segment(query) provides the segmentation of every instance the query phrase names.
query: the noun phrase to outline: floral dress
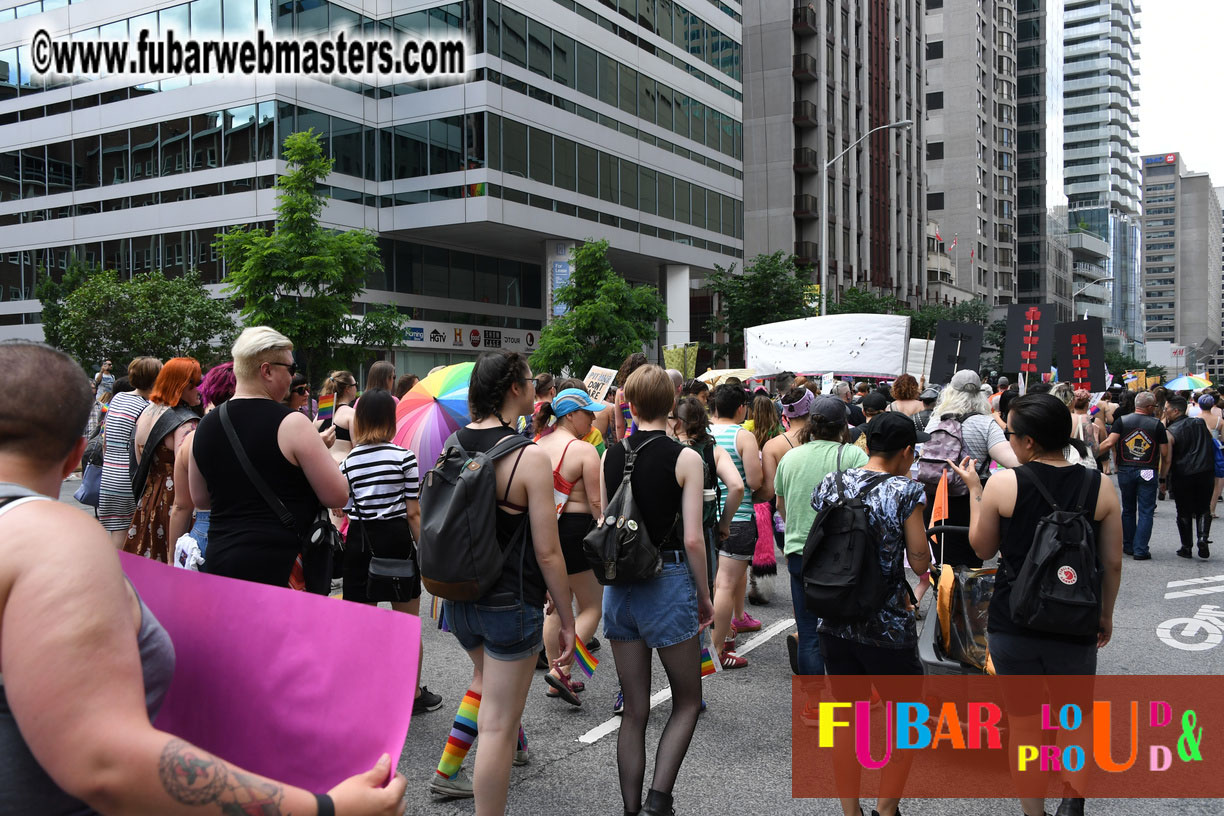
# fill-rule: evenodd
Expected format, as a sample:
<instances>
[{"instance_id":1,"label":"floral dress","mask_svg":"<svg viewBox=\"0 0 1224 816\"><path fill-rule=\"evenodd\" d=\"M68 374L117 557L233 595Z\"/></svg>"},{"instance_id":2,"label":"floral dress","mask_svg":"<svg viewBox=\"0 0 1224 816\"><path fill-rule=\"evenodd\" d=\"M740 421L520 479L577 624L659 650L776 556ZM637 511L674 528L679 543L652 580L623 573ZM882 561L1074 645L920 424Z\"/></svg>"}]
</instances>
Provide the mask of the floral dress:
<instances>
[{"instance_id":1,"label":"floral dress","mask_svg":"<svg viewBox=\"0 0 1224 816\"><path fill-rule=\"evenodd\" d=\"M170 513L174 503L175 490L174 471L176 451L160 441L154 451L144 491L137 505L123 551L146 556L167 564L173 552L175 542L168 541ZM176 432L166 435L166 440L174 440ZM188 427L194 427L194 423L188 423Z\"/></svg>"}]
</instances>

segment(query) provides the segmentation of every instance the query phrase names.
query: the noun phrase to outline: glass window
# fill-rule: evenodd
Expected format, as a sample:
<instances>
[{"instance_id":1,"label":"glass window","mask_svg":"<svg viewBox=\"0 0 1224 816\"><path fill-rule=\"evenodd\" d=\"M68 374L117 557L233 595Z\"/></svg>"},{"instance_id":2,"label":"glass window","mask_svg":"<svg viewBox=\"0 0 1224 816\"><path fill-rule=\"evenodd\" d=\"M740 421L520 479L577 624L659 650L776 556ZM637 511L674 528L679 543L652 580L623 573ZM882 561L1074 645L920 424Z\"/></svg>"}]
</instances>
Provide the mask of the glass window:
<instances>
[{"instance_id":1,"label":"glass window","mask_svg":"<svg viewBox=\"0 0 1224 816\"><path fill-rule=\"evenodd\" d=\"M329 3L325 0L297 0L296 27L297 36L311 36L326 33L329 25L328 14Z\"/></svg>"},{"instance_id":2,"label":"glass window","mask_svg":"<svg viewBox=\"0 0 1224 816\"><path fill-rule=\"evenodd\" d=\"M378 130L378 140L379 144L378 155L378 181L391 181L394 177L393 150L393 131L390 127Z\"/></svg>"},{"instance_id":3,"label":"glass window","mask_svg":"<svg viewBox=\"0 0 1224 816\"><path fill-rule=\"evenodd\" d=\"M493 57L500 57L500 3L490 1L486 3L486 45L488 54Z\"/></svg>"},{"instance_id":4,"label":"glass window","mask_svg":"<svg viewBox=\"0 0 1224 816\"><path fill-rule=\"evenodd\" d=\"M428 122L411 123L394 127L394 162L396 179L419 177L428 174Z\"/></svg>"},{"instance_id":5,"label":"glass window","mask_svg":"<svg viewBox=\"0 0 1224 816\"><path fill-rule=\"evenodd\" d=\"M487 126L488 132L487 140L488 150L488 167L492 170L501 170L501 117L496 114L489 113Z\"/></svg>"},{"instance_id":6,"label":"glass window","mask_svg":"<svg viewBox=\"0 0 1224 816\"><path fill-rule=\"evenodd\" d=\"M223 29L226 37L243 37L252 33L256 26L256 18L255 3L250 0L223 0Z\"/></svg>"},{"instance_id":7,"label":"glass window","mask_svg":"<svg viewBox=\"0 0 1224 816\"><path fill-rule=\"evenodd\" d=\"M534 19L528 19L528 25L529 37L527 66L529 70L549 79L552 75L552 34L551 29Z\"/></svg>"},{"instance_id":8,"label":"glass window","mask_svg":"<svg viewBox=\"0 0 1224 816\"><path fill-rule=\"evenodd\" d=\"M222 113L197 114L191 118L192 126L191 155L192 159L191 170L211 169L221 166L221 125Z\"/></svg>"},{"instance_id":9,"label":"glass window","mask_svg":"<svg viewBox=\"0 0 1224 816\"><path fill-rule=\"evenodd\" d=\"M576 191L577 176L575 167L576 155L576 147L575 142L557 135L554 139L554 185L560 188L571 191Z\"/></svg>"},{"instance_id":10,"label":"glass window","mask_svg":"<svg viewBox=\"0 0 1224 816\"><path fill-rule=\"evenodd\" d=\"M598 95L598 57L593 48L581 43L577 43L577 89L582 93L596 99Z\"/></svg>"},{"instance_id":11,"label":"glass window","mask_svg":"<svg viewBox=\"0 0 1224 816\"><path fill-rule=\"evenodd\" d=\"M334 172L360 177L363 175L363 154L362 125L338 117L332 117L332 129L333 151L335 158Z\"/></svg>"},{"instance_id":12,"label":"glass window","mask_svg":"<svg viewBox=\"0 0 1224 816\"><path fill-rule=\"evenodd\" d=\"M449 297L448 272L448 253L446 249L428 246L422 248L422 287L421 294L426 296L443 297Z\"/></svg>"},{"instance_id":13,"label":"glass window","mask_svg":"<svg viewBox=\"0 0 1224 816\"><path fill-rule=\"evenodd\" d=\"M284 102L277 102L277 125L276 130L277 158L283 158L285 139L296 130L296 108L292 103ZM163 133L163 149L167 139Z\"/></svg>"},{"instance_id":14,"label":"glass window","mask_svg":"<svg viewBox=\"0 0 1224 816\"><path fill-rule=\"evenodd\" d=\"M503 119L502 127L503 171L510 175L526 178L528 170L527 163L527 125L510 119Z\"/></svg>"},{"instance_id":15,"label":"glass window","mask_svg":"<svg viewBox=\"0 0 1224 816\"><path fill-rule=\"evenodd\" d=\"M640 197L639 208L643 213L653 215L657 213L657 188L656 171L641 166L638 171L639 181L639 193Z\"/></svg>"},{"instance_id":16,"label":"glass window","mask_svg":"<svg viewBox=\"0 0 1224 816\"><path fill-rule=\"evenodd\" d=\"M618 63L611 57L601 53L599 57L599 100L614 107L617 105L618 72Z\"/></svg>"},{"instance_id":17,"label":"glass window","mask_svg":"<svg viewBox=\"0 0 1224 816\"><path fill-rule=\"evenodd\" d=\"M463 169L463 150L462 131L463 121L461 115L435 120L429 123L430 141L430 172L434 174L459 171Z\"/></svg>"},{"instance_id":18,"label":"glass window","mask_svg":"<svg viewBox=\"0 0 1224 816\"><path fill-rule=\"evenodd\" d=\"M658 0L656 19L656 29L660 37L666 42L671 42L673 33L673 7L672 0Z\"/></svg>"},{"instance_id":19,"label":"glass window","mask_svg":"<svg viewBox=\"0 0 1224 816\"><path fill-rule=\"evenodd\" d=\"M552 67L554 80L568 87L575 87L574 63L575 55L574 50L575 44L573 39L558 32L553 32L552 39Z\"/></svg>"},{"instance_id":20,"label":"glass window","mask_svg":"<svg viewBox=\"0 0 1224 816\"><path fill-rule=\"evenodd\" d=\"M130 180L128 148L128 134L126 130L102 134L102 181L104 185L124 183ZM24 186L24 161L23 163L23 188Z\"/></svg>"},{"instance_id":21,"label":"glass window","mask_svg":"<svg viewBox=\"0 0 1224 816\"><path fill-rule=\"evenodd\" d=\"M691 192L691 220L692 226L703 229L707 227L706 196L706 189L693 185Z\"/></svg>"},{"instance_id":22,"label":"glass window","mask_svg":"<svg viewBox=\"0 0 1224 816\"><path fill-rule=\"evenodd\" d=\"M17 50L17 60L18 64L20 92L24 94L41 91L43 87L43 80L41 76L35 76L31 59L29 46L19 46ZM122 38L126 40L126 21L122 21L121 24L125 33Z\"/></svg>"},{"instance_id":23,"label":"glass window","mask_svg":"<svg viewBox=\"0 0 1224 816\"><path fill-rule=\"evenodd\" d=\"M622 161L620 177L620 205L636 209L638 206L638 173L635 165L627 161Z\"/></svg>"},{"instance_id":24,"label":"glass window","mask_svg":"<svg viewBox=\"0 0 1224 816\"><path fill-rule=\"evenodd\" d=\"M509 301L506 290L499 287L498 260L487 256L474 256L475 272L475 281L474 298L475 302L505 304ZM511 284L515 291L508 297L517 297L517 284ZM458 259L453 262L458 265ZM457 256L464 253L456 253ZM509 305L517 305L515 302Z\"/></svg>"},{"instance_id":25,"label":"glass window","mask_svg":"<svg viewBox=\"0 0 1224 816\"><path fill-rule=\"evenodd\" d=\"M20 155L17 150L5 153L0 153L0 203L20 199Z\"/></svg>"},{"instance_id":26,"label":"glass window","mask_svg":"<svg viewBox=\"0 0 1224 816\"><path fill-rule=\"evenodd\" d=\"M618 203L619 185L619 160L610 154L601 152L599 156L599 197L603 200L613 204Z\"/></svg>"},{"instance_id":27,"label":"glass window","mask_svg":"<svg viewBox=\"0 0 1224 816\"><path fill-rule=\"evenodd\" d=\"M47 194L54 194L72 191L72 143L67 141L50 144L46 147L47 160L46 171Z\"/></svg>"},{"instance_id":28,"label":"glass window","mask_svg":"<svg viewBox=\"0 0 1224 816\"><path fill-rule=\"evenodd\" d=\"M486 151L485 146L485 136L484 113L466 114L464 118L465 164L465 169L483 168L485 164Z\"/></svg>"},{"instance_id":29,"label":"glass window","mask_svg":"<svg viewBox=\"0 0 1224 816\"><path fill-rule=\"evenodd\" d=\"M675 179L668 175L659 172L658 177L658 215L664 218L673 219L675 215L674 187Z\"/></svg>"},{"instance_id":30,"label":"glass window","mask_svg":"<svg viewBox=\"0 0 1224 816\"><path fill-rule=\"evenodd\" d=\"M638 0L638 23L648 31L655 32L655 0Z\"/></svg>"},{"instance_id":31,"label":"glass window","mask_svg":"<svg viewBox=\"0 0 1224 816\"><path fill-rule=\"evenodd\" d=\"M0 101L15 98L18 94L18 81L17 48L11 48L4 50L0 50Z\"/></svg>"},{"instance_id":32,"label":"glass window","mask_svg":"<svg viewBox=\"0 0 1224 816\"><path fill-rule=\"evenodd\" d=\"M519 264L522 286L522 306L526 308L540 308L542 304L542 283L541 266L523 263ZM500 274L505 275L506 271L503 263Z\"/></svg>"},{"instance_id":33,"label":"glass window","mask_svg":"<svg viewBox=\"0 0 1224 816\"><path fill-rule=\"evenodd\" d=\"M670 131L674 130L673 111L673 92L671 88L659 82L657 89L657 107L656 120L658 125Z\"/></svg>"},{"instance_id":34,"label":"glass window","mask_svg":"<svg viewBox=\"0 0 1224 816\"><path fill-rule=\"evenodd\" d=\"M421 263L421 252L419 246L401 241L395 241L393 250L394 262L394 291L407 294L419 294L421 281L419 270Z\"/></svg>"},{"instance_id":35,"label":"glass window","mask_svg":"<svg viewBox=\"0 0 1224 816\"><path fill-rule=\"evenodd\" d=\"M529 134L530 142L529 146L530 178L541 183L551 184L553 159L552 152L552 134L538 128L531 128Z\"/></svg>"},{"instance_id":36,"label":"glass window","mask_svg":"<svg viewBox=\"0 0 1224 816\"><path fill-rule=\"evenodd\" d=\"M455 251L450 253L450 298L468 301L476 300L475 281L475 256L469 253Z\"/></svg>"},{"instance_id":37,"label":"glass window","mask_svg":"<svg viewBox=\"0 0 1224 816\"><path fill-rule=\"evenodd\" d=\"M257 159L262 160L272 159L275 154L276 135L275 102L270 100L258 104L257 138Z\"/></svg>"},{"instance_id":38,"label":"glass window","mask_svg":"<svg viewBox=\"0 0 1224 816\"><path fill-rule=\"evenodd\" d=\"M521 12L502 6L502 44L502 58L512 64L522 67L527 67L527 23L526 18Z\"/></svg>"},{"instance_id":39,"label":"glass window","mask_svg":"<svg viewBox=\"0 0 1224 816\"><path fill-rule=\"evenodd\" d=\"M638 72L632 68L624 65L619 65L619 98L621 110L630 115L637 115L637 94Z\"/></svg>"},{"instance_id":40,"label":"glass window","mask_svg":"<svg viewBox=\"0 0 1224 816\"><path fill-rule=\"evenodd\" d=\"M329 26L328 30L331 35L342 32L351 35L361 34L363 29L362 22L362 16L356 12L337 4L332 3L329 9Z\"/></svg>"},{"instance_id":41,"label":"glass window","mask_svg":"<svg viewBox=\"0 0 1224 816\"><path fill-rule=\"evenodd\" d=\"M330 141L330 118L328 114L303 108L300 105L297 109L296 130L301 131L313 130L316 135L320 136L320 140L323 158L328 158L332 156Z\"/></svg>"},{"instance_id":42,"label":"glass window","mask_svg":"<svg viewBox=\"0 0 1224 816\"><path fill-rule=\"evenodd\" d=\"M706 111L704 104L695 100L689 100L690 138L700 144L704 144L706 137L705 133Z\"/></svg>"},{"instance_id":43,"label":"glass window","mask_svg":"<svg viewBox=\"0 0 1224 816\"><path fill-rule=\"evenodd\" d=\"M378 172L379 168L378 161L378 144L381 130L366 126L362 128L363 155L364 157L362 177L371 181L379 181Z\"/></svg>"},{"instance_id":44,"label":"glass window","mask_svg":"<svg viewBox=\"0 0 1224 816\"><path fill-rule=\"evenodd\" d=\"M690 223L691 218L690 199L690 184L689 182L678 179L675 182L675 220L686 224Z\"/></svg>"},{"instance_id":45,"label":"glass window","mask_svg":"<svg viewBox=\"0 0 1224 816\"><path fill-rule=\"evenodd\" d=\"M220 37L222 32L221 9L221 0L194 0L190 4L190 23L192 36L199 39L211 39ZM303 5L315 2L320 2L324 0L303 0Z\"/></svg>"},{"instance_id":46,"label":"glass window","mask_svg":"<svg viewBox=\"0 0 1224 816\"><path fill-rule=\"evenodd\" d=\"M705 106L704 106L706 127L705 136L705 142L706 146L716 151L720 148L720 133L721 113Z\"/></svg>"},{"instance_id":47,"label":"glass window","mask_svg":"<svg viewBox=\"0 0 1224 816\"><path fill-rule=\"evenodd\" d=\"M638 76L638 92L637 115L644 120L651 123L655 123L656 91L656 80L647 76Z\"/></svg>"},{"instance_id":48,"label":"glass window","mask_svg":"<svg viewBox=\"0 0 1224 816\"><path fill-rule=\"evenodd\" d=\"M129 136L132 156L132 181L158 176L160 165L159 132L158 125L155 123L132 129Z\"/></svg>"},{"instance_id":49,"label":"glass window","mask_svg":"<svg viewBox=\"0 0 1224 816\"><path fill-rule=\"evenodd\" d=\"M75 139L73 151L74 171L74 189L79 191L98 187L100 183L100 138L96 136L88 136ZM0 196L0 200L4 200L4 196Z\"/></svg>"},{"instance_id":50,"label":"glass window","mask_svg":"<svg viewBox=\"0 0 1224 816\"><path fill-rule=\"evenodd\" d=\"M577 177L578 181L578 192L583 195L594 197L598 197L598 169L599 153L595 149L579 143L578 148Z\"/></svg>"}]
</instances>

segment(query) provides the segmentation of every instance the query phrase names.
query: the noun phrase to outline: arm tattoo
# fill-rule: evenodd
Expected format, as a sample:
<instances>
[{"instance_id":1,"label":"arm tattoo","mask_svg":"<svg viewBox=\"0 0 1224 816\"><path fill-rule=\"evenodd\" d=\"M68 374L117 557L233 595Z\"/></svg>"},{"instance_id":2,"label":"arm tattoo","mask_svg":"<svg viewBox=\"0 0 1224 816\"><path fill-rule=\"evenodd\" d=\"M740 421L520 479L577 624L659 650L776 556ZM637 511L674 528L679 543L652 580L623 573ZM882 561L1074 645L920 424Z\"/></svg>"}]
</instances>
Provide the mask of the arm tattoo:
<instances>
[{"instance_id":1,"label":"arm tattoo","mask_svg":"<svg viewBox=\"0 0 1224 816\"><path fill-rule=\"evenodd\" d=\"M158 765L159 776L166 792L177 802L193 806L216 805L221 816L290 816L282 810L283 790L281 786L230 767L223 761L179 739L171 739L162 751Z\"/></svg>"},{"instance_id":2,"label":"arm tattoo","mask_svg":"<svg viewBox=\"0 0 1224 816\"><path fill-rule=\"evenodd\" d=\"M981 503L983 499L983 493L978 493L974 498L977 503Z\"/></svg>"}]
</instances>

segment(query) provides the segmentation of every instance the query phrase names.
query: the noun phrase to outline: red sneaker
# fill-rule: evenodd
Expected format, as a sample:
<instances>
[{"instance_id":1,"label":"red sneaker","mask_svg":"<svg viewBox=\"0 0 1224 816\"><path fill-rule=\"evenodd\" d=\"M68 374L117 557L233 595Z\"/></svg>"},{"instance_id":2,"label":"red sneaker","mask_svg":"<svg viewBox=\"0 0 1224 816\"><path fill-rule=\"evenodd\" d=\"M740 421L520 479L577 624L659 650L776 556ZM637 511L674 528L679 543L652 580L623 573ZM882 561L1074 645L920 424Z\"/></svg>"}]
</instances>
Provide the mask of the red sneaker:
<instances>
[{"instance_id":1,"label":"red sneaker","mask_svg":"<svg viewBox=\"0 0 1224 816\"><path fill-rule=\"evenodd\" d=\"M720 656L721 664L724 669L732 669L743 668L748 665L748 660L737 655L731 650L724 648Z\"/></svg>"}]
</instances>

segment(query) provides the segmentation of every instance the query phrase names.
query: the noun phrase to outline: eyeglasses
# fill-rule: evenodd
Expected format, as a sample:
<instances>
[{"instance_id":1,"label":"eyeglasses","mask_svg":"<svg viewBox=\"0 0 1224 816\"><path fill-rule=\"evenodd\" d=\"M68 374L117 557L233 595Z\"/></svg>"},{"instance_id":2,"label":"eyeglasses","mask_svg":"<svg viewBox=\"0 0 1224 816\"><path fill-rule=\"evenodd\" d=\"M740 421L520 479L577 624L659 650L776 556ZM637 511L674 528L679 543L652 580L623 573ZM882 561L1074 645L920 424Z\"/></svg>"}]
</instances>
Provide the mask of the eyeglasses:
<instances>
[{"instance_id":1,"label":"eyeglasses","mask_svg":"<svg viewBox=\"0 0 1224 816\"><path fill-rule=\"evenodd\" d=\"M531 383L533 387L533 389L538 390L541 388L541 377L536 377L531 379Z\"/></svg>"},{"instance_id":2,"label":"eyeglasses","mask_svg":"<svg viewBox=\"0 0 1224 816\"><path fill-rule=\"evenodd\" d=\"M287 364L280 362L275 362L269 361L269 365L281 366L286 368L290 376L296 375L298 371L298 366L294 363Z\"/></svg>"},{"instance_id":3,"label":"eyeglasses","mask_svg":"<svg viewBox=\"0 0 1224 816\"><path fill-rule=\"evenodd\" d=\"M297 395L302 396L309 394L310 390L309 386L299 386L292 389L292 392Z\"/></svg>"},{"instance_id":4,"label":"eyeglasses","mask_svg":"<svg viewBox=\"0 0 1224 816\"><path fill-rule=\"evenodd\" d=\"M1003 431L1005 439L1009 441L1014 436L1021 436L1025 435L1006 428Z\"/></svg>"}]
</instances>

